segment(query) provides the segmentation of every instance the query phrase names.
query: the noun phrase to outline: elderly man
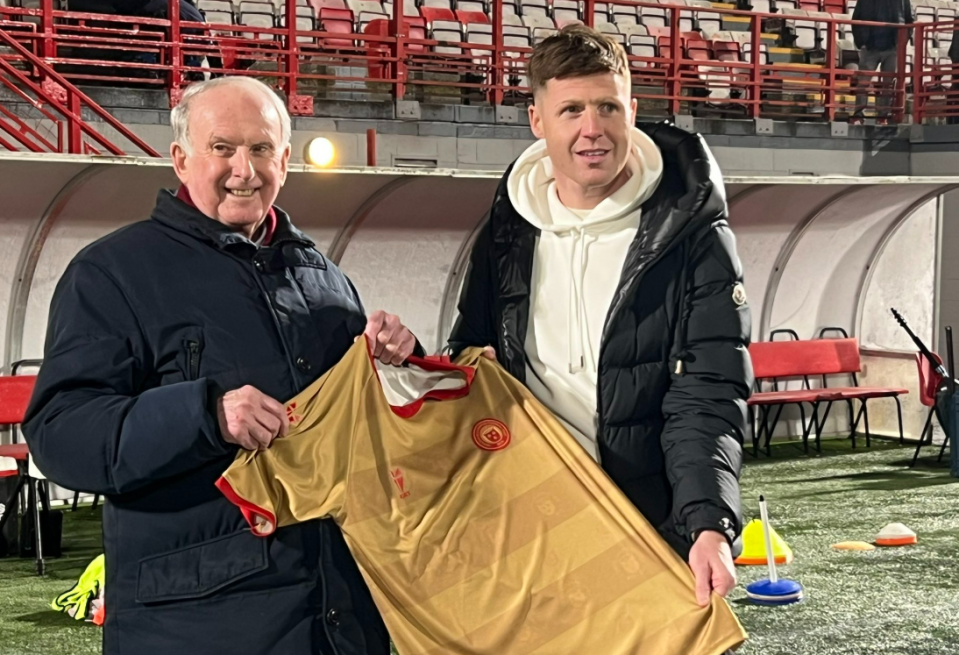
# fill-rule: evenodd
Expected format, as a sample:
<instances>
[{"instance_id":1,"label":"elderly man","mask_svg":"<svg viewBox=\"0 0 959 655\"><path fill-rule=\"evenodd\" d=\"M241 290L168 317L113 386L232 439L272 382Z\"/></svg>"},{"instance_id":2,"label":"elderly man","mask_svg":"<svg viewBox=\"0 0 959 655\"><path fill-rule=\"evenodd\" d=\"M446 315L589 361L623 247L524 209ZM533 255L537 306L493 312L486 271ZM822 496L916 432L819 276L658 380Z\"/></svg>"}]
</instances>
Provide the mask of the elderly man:
<instances>
[{"instance_id":1,"label":"elderly man","mask_svg":"<svg viewBox=\"0 0 959 655\"><path fill-rule=\"evenodd\" d=\"M367 320L354 286L273 203L286 178L290 153L290 119L276 95L258 81L226 77L190 87L171 116L175 139L170 151L181 186L177 193L161 191L151 218L119 230L84 249L67 267L52 301L44 360L24 429L33 457L51 479L69 488L106 494L103 526L107 571L104 653L137 655L388 654L388 634L338 529L332 521L314 521L283 529L267 540L252 535L241 513L213 485L240 449L263 449L284 435L288 421L282 404L335 364L361 333L373 339L377 358L398 365L415 349L415 339L396 317L377 312Z\"/></svg>"},{"instance_id":2,"label":"elderly man","mask_svg":"<svg viewBox=\"0 0 959 655\"><path fill-rule=\"evenodd\" d=\"M584 26L572 26L536 45L527 70L535 101L529 108L532 131L539 138L504 175L487 223L476 239L450 345L455 354L467 346L491 346L488 352L550 408L667 541L691 564L700 605L707 605L711 590L724 595L736 584L731 549L741 527L738 477L751 370L746 347L750 332L749 315L734 239L725 220L726 207L720 172L701 138L666 124L638 130L626 54L617 42Z\"/></svg>"}]
</instances>

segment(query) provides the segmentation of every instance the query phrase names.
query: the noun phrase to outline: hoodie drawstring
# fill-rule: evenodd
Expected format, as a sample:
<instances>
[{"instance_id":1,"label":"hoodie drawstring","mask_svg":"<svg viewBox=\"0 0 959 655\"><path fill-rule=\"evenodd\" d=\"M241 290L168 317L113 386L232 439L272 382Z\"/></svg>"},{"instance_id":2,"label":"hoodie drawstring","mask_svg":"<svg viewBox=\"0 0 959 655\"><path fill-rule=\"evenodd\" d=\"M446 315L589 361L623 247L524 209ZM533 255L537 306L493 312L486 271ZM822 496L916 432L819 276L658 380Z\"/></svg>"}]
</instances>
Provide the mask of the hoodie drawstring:
<instances>
[{"instance_id":1,"label":"hoodie drawstring","mask_svg":"<svg viewBox=\"0 0 959 655\"><path fill-rule=\"evenodd\" d=\"M679 314L677 318L677 324L675 338L677 357L674 373L678 375L683 375L686 355L686 328L691 309L687 308L687 289L688 245L684 239L680 246L681 266L679 280Z\"/></svg>"},{"instance_id":2,"label":"hoodie drawstring","mask_svg":"<svg viewBox=\"0 0 959 655\"><path fill-rule=\"evenodd\" d=\"M569 369L570 373L582 372L588 363L591 371L596 369L596 362L588 332L587 310L584 291L584 281L588 260L589 246L598 240L597 236L588 233L583 227L575 226L568 229L574 239L570 262L572 282L570 290L568 316L568 343Z\"/></svg>"}]
</instances>

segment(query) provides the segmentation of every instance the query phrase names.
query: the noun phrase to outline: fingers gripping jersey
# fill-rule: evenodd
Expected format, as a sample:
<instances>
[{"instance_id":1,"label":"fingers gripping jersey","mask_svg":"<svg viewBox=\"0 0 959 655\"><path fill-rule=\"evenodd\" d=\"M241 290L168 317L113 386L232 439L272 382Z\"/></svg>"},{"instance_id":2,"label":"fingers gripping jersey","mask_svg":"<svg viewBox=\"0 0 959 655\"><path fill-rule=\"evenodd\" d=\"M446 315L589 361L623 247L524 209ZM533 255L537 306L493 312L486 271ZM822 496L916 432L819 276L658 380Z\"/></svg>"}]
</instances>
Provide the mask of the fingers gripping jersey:
<instances>
[{"instance_id":1,"label":"fingers gripping jersey","mask_svg":"<svg viewBox=\"0 0 959 655\"><path fill-rule=\"evenodd\" d=\"M364 338L334 368L286 405L291 431L264 452L242 451L217 485L240 508L257 534L266 536L280 526L331 515L341 527L401 655L716 655L741 643L746 635L724 600L714 595L708 608L697 607L691 572L581 447L525 388L477 349L466 351L457 365L415 359L404 369L373 362Z\"/></svg>"}]
</instances>

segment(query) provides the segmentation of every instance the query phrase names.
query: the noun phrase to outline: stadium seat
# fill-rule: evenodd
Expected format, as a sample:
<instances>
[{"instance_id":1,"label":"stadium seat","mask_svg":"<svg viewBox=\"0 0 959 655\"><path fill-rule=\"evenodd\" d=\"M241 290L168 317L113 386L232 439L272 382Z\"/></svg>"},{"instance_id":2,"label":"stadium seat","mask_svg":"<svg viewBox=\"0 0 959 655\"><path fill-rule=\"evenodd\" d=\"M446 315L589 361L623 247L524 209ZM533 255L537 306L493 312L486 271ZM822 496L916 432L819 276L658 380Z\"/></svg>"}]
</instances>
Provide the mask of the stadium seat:
<instances>
[{"instance_id":1,"label":"stadium seat","mask_svg":"<svg viewBox=\"0 0 959 655\"><path fill-rule=\"evenodd\" d=\"M297 16L295 22L295 27L298 32L309 32L314 31L315 27L313 18L309 16ZM308 35L298 34L295 40L299 43L308 44L316 44L316 38ZM286 15L280 19L279 27L286 27Z\"/></svg>"},{"instance_id":2,"label":"stadium seat","mask_svg":"<svg viewBox=\"0 0 959 655\"><path fill-rule=\"evenodd\" d=\"M637 13L637 7L630 5L625 5L613 4L611 7L611 13L612 21L617 24L634 24L639 23L639 16Z\"/></svg>"},{"instance_id":3,"label":"stadium seat","mask_svg":"<svg viewBox=\"0 0 959 655\"><path fill-rule=\"evenodd\" d=\"M659 27L666 27L668 24L668 16L666 8L650 7L640 7L640 16L642 24L648 28Z\"/></svg>"},{"instance_id":4,"label":"stadium seat","mask_svg":"<svg viewBox=\"0 0 959 655\"><path fill-rule=\"evenodd\" d=\"M532 30L537 28L555 30L556 26L551 18L544 14L534 13L532 14L527 14L522 16L522 21L524 25Z\"/></svg>"},{"instance_id":5,"label":"stadium seat","mask_svg":"<svg viewBox=\"0 0 959 655\"><path fill-rule=\"evenodd\" d=\"M349 9L353 12L354 16L358 16L363 13L366 12L381 14L385 14L387 13L382 3L378 0L347 0Z\"/></svg>"},{"instance_id":6,"label":"stadium seat","mask_svg":"<svg viewBox=\"0 0 959 655\"><path fill-rule=\"evenodd\" d=\"M272 14L256 13L249 13L240 12L238 19L238 24L251 27L264 28L271 28L275 27L274 18ZM267 33L259 32L255 33L251 32L244 32L243 37L247 39L253 39L263 41L273 41L275 35Z\"/></svg>"},{"instance_id":7,"label":"stadium seat","mask_svg":"<svg viewBox=\"0 0 959 655\"><path fill-rule=\"evenodd\" d=\"M695 32L686 32L682 36L686 57L694 60L707 61L711 58L711 54L708 41L701 35Z\"/></svg>"},{"instance_id":8,"label":"stadium seat","mask_svg":"<svg viewBox=\"0 0 959 655\"><path fill-rule=\"evenodd\" d=\"M915 20L917 23L922 22L926 22L931 23L936 21L936 7L930 4L918 4L913 7Z\"/></svg>"},{"instance_id":9,"label":"stadium seat","mask_svg":"<svg viewBox=\"0 0 959 655\"><path fill-rule=\"evenodd\" d=\"M610 19L609 7L608 3L595 3L594 8L593 22L594 26L597 22L604 21L609 21Z\"/></svg>"},{"instance_id":10,"label":"stadium seat","mask_svg":"<svg viewBox=\"0 0 959 655\"><path fill-rule=\"evenodd\" d=\"M404 16L409 17L420 17L421 15L419 8L416 4L415 0L404 0ZM383 5L384 10L389 17L393 15L393 2L384 2Z\"/></svg>"},{"instance_id":11,"label":"stadium seat","mask_svg":"<svg viewBox=\"0 0 959 655\"><path fill-rule=\"evenodd\" d=\"M516 14L504 14L502 17L502 22L504 26L521 26L525 27L521 17Z\"/></svg>"},{"instance_id":12,"label":"stadium seat","mask_svg":"<svg viewBox=\"0 0 959 655\"><path fill-rule=\"evenodd\" d=\"M462 54L462 47L452 44L462 42L463 38L462 33L462 25L457 21L451 21L439 20L432 23L432 27L430 31L431 39L442 42L433 47L434 52L445 54Z\"/></svg>"},{"instance_id":13,"label":"stadium seat","mask_svg":"<svg viewBox=\"0 0 959 655\"><path fill-rule=\"evenodd\" d=\"M405 16L404 19L405 26L411 39L423 40L427 40L425 20L420 16ZM389 36L389 19L371 20L363 29L364 34L379 36ZM421 44L415 44L411 43L407 45L407 51L412 52L421 53L426 51L426 46Z\"/></svg>"},{"instance_id":14,"label":"stadium seat","mask_svg":"<svg viewBox=\"0 0 959 655\"><path fill-rule=\"evenodd\" d=\"M450 0L423 0L419 3L422 11L422 9L427 7L445 9L452 11Z\"/></svg>"},{"instance_id":15,"label":"stadium seat","mask_svg":"<svg viewBox=\"0 0 959 655\"><path fill-rule=\"evenodd\" d=\"M353 34L354 13L349 9L321 8L317 22L319 31L341 34ZM354 43L353 39L339 38L320 39L320 45L329 48L346 48L353 47Z\"/></svg>"},{"instance_id":16,"label":"stadium seat","mask_svg":"<svg viewBox=\"0 0 959 655\"><path fill-rule=\"evenodd\" d=\"M214 24L235 24L235 15L231 12L208 10L203 12L206 22Z\"/></svg>"},{"instance_id":17,"label":"stadium seat","mask_svg":"<svg viewBox=\"0 0 959 655\"><path fill-rule=\"evenodd\" d=\"M433 6L422 5L420 9L422 16L426 21L428 28L434 21L443 21L445 22L456 21L456 17L450 8L440 8Z\"/></svg>"},{"instance_id":18,"label":"stadium seat","mask_svg":"<svg viewBox=\"0 0 959 655\"><path fill-rule=\"evenodd\" d=\"M490 24L490 19L485 13L481 12L462 10L457 9L455 12L456 19L465 24L470 24L474 23L479 24Z\"/></svg>"},{"instance_id":19,"label":"stadium seat","mask_svg":"<svg viewBox=\"0 0 959 655\"><path fill-rule=\"evenodd\" d=\"M845 14L846 12L845 0L824 0L823 5L823 11L832 14Z\"/></svg>"},{"instance_id":20,"label":"stadium seat","mask_svg":"<svg viewBox=\"0 0 959 655\"><path fill-rule=\"evenodd\" d=\"M631 36L635 35L642 36L648 36L649 34L647 27L641 24L635 23L636 24L628 23L620 23L615 25L617 26L619 32L626 36L628 43Z\"/></svg>"},{"instance_id":21,"label":"stadium seat","mask_svg":"<svg viewBox=\"0 0 959 655\"><path fill-rule=\"evenodd\" d=\"M349 8L344 0L308 0L314 10L315 16L319 16L320 10L324 8L341 9Z\"/></svg>"},{"instance_id":22,"label":"stadium seat","mask_svg":"<svg viewBox=\"0 0 959 655\"><path fill-rule=\"evenodd\" d=\"M719 32L713 36L712 47L712 51L716 60L726 62L733 62L742 61L742 50L739 43L732 38L729 32Z\"/></svg>"},{"instance_id":23,"label":"stadium seat","mask_svg":"<svg viewBox=\"0 0 959 655\"><path fill-rule=\"evenodd\" d=\"M770 0L750 0L750 4L752 7L752 11L759 13L773 13Z\"/></svg>"},{"instance_id":24,"label":"stadium seat","mask_svg":"<svg viewBox=\"0 0 959 655\"><path fill-rule=\"evenodd\" d=\"M490 24L476 23L469 23L465 25L466 33L466 42L481 45L492 45L492 27ZM472 56L479 57L490 58L492 54L491 50L485 49L476 49L469 51ZM477 64L482 62L474 60Z\"/></svg>"},{"instance_id":25,"label":"stadium seat","mask_svg":"<svg viewBox=\"0 0 959 655\"><path fill-rule=\"evenodd\" d=\"M579 10L579 4L577 0L554 0L553 5L553 18L557 27L561 28L568 24L583 22Z\"/></svg>"},{"instance_id":26,"label":"stadium seat","mask_svg":"<svg viewBox=\"0 0 959 655\"><path fill-rule=\"evenodd\" d=\"M391 17L384 13L377 13L366 11L358 14L357 21L358 31L365 34L365 28L372 22L376 20L389 20Z\"/></svg>"},{"instance_id":27,"label":"stadium seat","mask_svg":"<svg viewBox=\"0 0 959 655\"><path fill-rule=\"evenodd\" d=\"M798 0L798 9L811 12L815 12L820 11L821 7L820 0Z\"/></svg>"},{"instance_id":28,"label":"stadium seat","mask_svg":"<svg viewBox=\"0 0 959 655\"><path fill-rule=\"evenodd\" d=\"M519 15L524 17L538 15L546 17L549 16L547 0L519 0Z\"/></svg>"},{"instance_id":29,"label":"stadium seat","mask_svg":"<svg viewBox=\"0 0 959 655\"><path fill-rule=\"evenodd\" d=\"M628 39L628 50L630 55L637 57L656 58L656 49L655 38L649 35L631 34ZM637 61L632 61L631 66L638 68L643 68L655 66L655 62Z\"/></svg>"},{"instance_id":30,"label":"stadium seat","mask_svg":"<svg viewBox=\"0 0 959 655\"><path fill-rule=\"evenodd\" d=\"M262 2L245 0L240 2L238 7L239 13L255 13L264 14L272 16L276 16L276 6L271 2Z\"/></svg>"},{"instance_id":31,"label":"stadium seat","mask_svg":"<svg viewBox=\"0 0 959 655\"><path fill-rule=\"evenodd\" d=\"M782 13L787 17L786 24L796 33L795 47L807 50L811 50L816 48L819 41L819 30L818 25L815 21L809 20L813 14L804 10L785 9Z\"/></svg>"},{"instance_id":32,"label":"stadium seat","mask_svg":"<svg viewBox=\"0 0 959 655\"><path fill-rule=\"evenodd\" d=\"M535 46L547 38L558 33L558 29L554 28L537 27L532 29L532 41Z\"/></svg>"},{"instance_id":33,"label":"stadium seat","mask_svg":"<svg viewBox=\"0 0 959 655\"><path fill-rule=\"evenodd\" d=\"M454 11L473 12L486 14L486 8L481 0L454 0L453 7Z\"/></svg>"},{"instance_id":34,"label":"stadium seat","mask_svg":"<svg viewBox=\"0 0 959 655\"><path fill-rule=\"evenodd\" d=\"M207 17L208 12L215 12L219 14L226 13L232 17L227 23L233 23L234 8L232 4L229 0L200 0L197 4L197 8L204 16L208 22L225 22L221 20L214 21Z\"/></svg>"}]
</instances>

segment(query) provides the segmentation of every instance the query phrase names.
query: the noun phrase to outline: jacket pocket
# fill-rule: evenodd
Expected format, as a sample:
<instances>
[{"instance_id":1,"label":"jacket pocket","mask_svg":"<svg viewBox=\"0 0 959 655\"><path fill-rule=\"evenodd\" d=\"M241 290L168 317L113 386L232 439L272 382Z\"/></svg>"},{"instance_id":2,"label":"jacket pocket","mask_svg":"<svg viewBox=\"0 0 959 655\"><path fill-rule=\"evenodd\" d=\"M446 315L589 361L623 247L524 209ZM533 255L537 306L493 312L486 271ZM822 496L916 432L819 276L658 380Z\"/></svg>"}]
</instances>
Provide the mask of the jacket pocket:
<instances>
[{"instance_id":1,"label":"jacket pocket","mask_svg":"<svg viewBox=\"0 0 959 655\"><path fill-rule=\"evenodd\" d=\"M183 346L185 350L186 358L186 377L187 381L194 381L199 378L200 364L200 358L202 350L202 342L196 338L189 338L183 340Z\"/></svg>"},{"instance_id":2,"label":"jacket pocket","mask_svg":"<svg viewBox=\"0 0 959 655\"><path fill-rule=\"evenodd\" d=\"M248 529L240 532L220 537L173 551L139 560L136 601L142 603L196 599L206 597L240 580L267 569L269 565L268 540L254 536Z\"/></svg>"}]
</instances>

